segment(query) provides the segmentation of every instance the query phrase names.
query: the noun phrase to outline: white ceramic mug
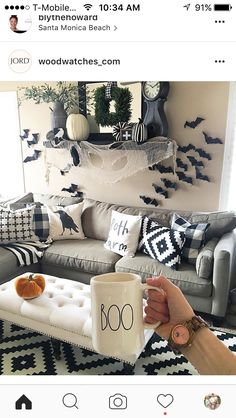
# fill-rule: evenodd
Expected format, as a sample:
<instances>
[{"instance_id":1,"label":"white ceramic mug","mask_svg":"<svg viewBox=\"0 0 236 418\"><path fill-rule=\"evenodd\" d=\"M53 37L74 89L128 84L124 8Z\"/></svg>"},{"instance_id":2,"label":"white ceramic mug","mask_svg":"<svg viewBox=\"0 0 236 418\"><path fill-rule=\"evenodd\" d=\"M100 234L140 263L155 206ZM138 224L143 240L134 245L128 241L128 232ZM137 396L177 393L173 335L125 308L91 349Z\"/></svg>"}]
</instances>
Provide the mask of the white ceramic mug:
<instances>
[{"instance_id":1,"label":"white ceramic mug","mask_svg":"<svg viewBox=\"0 0 236 418\"><path fill-rule=\"evenodd\" d=\"M160 322L153 324L148 324L144 322L143 313L143 291L147 289L152 289L163 292L161 289L141 283L141 276L129 273L106 273L108 274L99 275L92 278L90 283L91 287L92 336L92 341L94 349L98 352L105 355L112 356L132 355L141 351L144 345L144 328L155 328L160 325Z\"/></svg>"}]
</instances>

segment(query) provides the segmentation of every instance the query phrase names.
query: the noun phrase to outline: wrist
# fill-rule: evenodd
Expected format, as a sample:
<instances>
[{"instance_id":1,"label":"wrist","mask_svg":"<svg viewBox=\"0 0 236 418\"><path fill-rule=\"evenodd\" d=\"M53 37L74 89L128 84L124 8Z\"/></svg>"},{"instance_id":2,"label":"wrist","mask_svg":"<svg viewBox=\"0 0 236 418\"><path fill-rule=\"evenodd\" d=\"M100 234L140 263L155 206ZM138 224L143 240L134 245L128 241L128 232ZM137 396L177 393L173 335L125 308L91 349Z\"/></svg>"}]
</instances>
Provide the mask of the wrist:
<instances>
[{"instance_id":1,"label":"wrist","mask_svg":"<svg viewBox=\"0 0 236 418\"><path fill-rule=\"evenodd\" d=\"M207 323L199 316L194 315L192 318L185 321L182 321L175 325L171 330L170 335L168 340L168 344L176 354L180 353L185 348L191 347L196 337L200 330L204 328L208 328Z\"/></svg>"}]
</instances>

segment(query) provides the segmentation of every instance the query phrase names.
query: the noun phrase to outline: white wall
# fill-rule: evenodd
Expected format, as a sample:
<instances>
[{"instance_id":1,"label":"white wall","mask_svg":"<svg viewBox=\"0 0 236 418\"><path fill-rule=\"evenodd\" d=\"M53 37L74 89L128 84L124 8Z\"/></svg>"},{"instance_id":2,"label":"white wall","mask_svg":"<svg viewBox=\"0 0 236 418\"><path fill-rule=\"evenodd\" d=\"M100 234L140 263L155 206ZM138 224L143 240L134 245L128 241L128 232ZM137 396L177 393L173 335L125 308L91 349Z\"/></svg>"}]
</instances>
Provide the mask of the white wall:
<instances>
[{"instance_id":1,"label":"white wall","mask_svg":"<svg viewBox=\"0 0 236 418\"><path fill-rule=\"evenodd\" d=\"M186 145L190 143L202 148L213 156L211 161L205 160L204 174L209 175L210 183L198 180L194 178L194 169L190 167L190 173L194 179L193 186L178 181L179 188L175 193L171 193L169 199L163 199L155 193L151 183L160 183L160 173L147 170L113 185L106 185L102 184L88 172L86 176L79 167L73 167L67 175L61 177L60 170L71 160L69 152L53 150L55 167L51 167L48 185L45 179L46 171L45 160L47 156L43 143L50 128L50 113L48 104L37 105L30 101L23 104L20 109L21 129L28 128L35 133L40 132L40 142L39 147L43 152L38 161L25 165L25 178L27 191L35 191L49 193L61 193L61 188L69 186L71 182L78 184L87 197L105 201L111 201L115 203L145 206L138 195L145 195L161 199L161 207L166 208L196 210L217 210L219 205L219 197L224 149L224 145L207 145L202 134L202 129L213 137L218 137L225 141L229 86L228 82L171 82L169 96L166 105L166 111L169 123L169 136L175 140L180 145ZM184 128L185 121L195 120L198 115L206 120L195 129ZM17 90L23 83L6 83L0 82L0 90ZM186 163L188 162L186 155L180 154L181 159ZM172 176L168 175L170 179L175 180ZM30 151L25 149L24 154Z\"/></svg>"},{"instance_id":2,"label":"white wall","mask_svg":"<svg viewBox=\"0 0 236 418\"><path fill-rule=\"evenodd\" d=\"M11 92L0 92L0 104L1 126L1 132L0 141L1 145L0 156L0 196L4 198L13 197L24 192L24 179L23 174L22 153L20 136L19 119L17 100L17 93L13 91Z\"/></svg>"}]
</instances>

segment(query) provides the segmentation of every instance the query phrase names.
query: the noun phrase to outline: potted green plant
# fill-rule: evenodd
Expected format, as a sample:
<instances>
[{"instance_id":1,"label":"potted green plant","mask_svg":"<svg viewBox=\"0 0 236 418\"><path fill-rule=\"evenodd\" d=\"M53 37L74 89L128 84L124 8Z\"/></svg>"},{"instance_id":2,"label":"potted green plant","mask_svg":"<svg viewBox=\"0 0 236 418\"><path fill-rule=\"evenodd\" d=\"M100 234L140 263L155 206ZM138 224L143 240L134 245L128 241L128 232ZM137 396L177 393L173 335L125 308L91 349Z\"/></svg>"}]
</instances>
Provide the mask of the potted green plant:
<instances>
[{"instance_id":1,"label":"potted green plant","mask_svg":"<svg viewBox=\"0 0 236 418\"><path fill-rule=\"evenodd\" d=\"M19 90L18 100L20 106L24 100L33 100L36 104L45 103L53 103L52 107L50 107L51 112L51 129L60 128L66 129L67 112L73 107L78 104L78 86L74 84L61 81L56 83L55 87L51 86L47 83L37 86L38 85L33 85L29 87L20 87Z\"/></svg>"}]
</instances>

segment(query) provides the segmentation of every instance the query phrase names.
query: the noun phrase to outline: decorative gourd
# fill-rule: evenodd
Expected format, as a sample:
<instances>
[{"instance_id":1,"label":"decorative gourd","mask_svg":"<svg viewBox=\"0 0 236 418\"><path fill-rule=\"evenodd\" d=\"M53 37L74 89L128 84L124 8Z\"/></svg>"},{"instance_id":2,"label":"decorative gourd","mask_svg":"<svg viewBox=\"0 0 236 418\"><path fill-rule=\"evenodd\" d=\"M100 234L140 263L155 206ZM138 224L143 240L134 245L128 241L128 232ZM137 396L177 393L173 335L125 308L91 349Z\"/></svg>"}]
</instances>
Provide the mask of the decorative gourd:
<instances>
[{"instance_id":1,"label":"decorative gourd","mask_svg":"<svg viewBox=\"0 0 236 418\"><path fill-rule=\"evenodd\" d=\"M90 132L89 124L85 116L80 114L77 114L73 113L68 116L66 124L67 132L68 136L70 140L81 141L87 140L89 136Z\"/></svg>"},{"instance_id":2,"label":"decorative gourd","mask_svg":"<svg viewBox=\"0 0 236 418\"><path fill-rule=\"evenodd\" d=\"M146 141L148 137L148 133L147 126L143 123L142 119L139 119L139 122L135 124L133 124L132 133L132 140L138 143L142 143Z\"/></svg>"},{"instance_id":3,"label":"decorative gourd","mask_svg":"<svg viewBox=\"0 0 236 418\"><path fill-rule=\"evenodd\" d=\"M46 284L44 276L43 276L39 274L31 274L23 276L22 276L18 278L15 282L15 288L18 295L19 296L27 300L28 299L32 299L37 297L41 295L43 292L45 288Z\"/></svg>"}]
</instances>

